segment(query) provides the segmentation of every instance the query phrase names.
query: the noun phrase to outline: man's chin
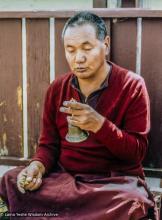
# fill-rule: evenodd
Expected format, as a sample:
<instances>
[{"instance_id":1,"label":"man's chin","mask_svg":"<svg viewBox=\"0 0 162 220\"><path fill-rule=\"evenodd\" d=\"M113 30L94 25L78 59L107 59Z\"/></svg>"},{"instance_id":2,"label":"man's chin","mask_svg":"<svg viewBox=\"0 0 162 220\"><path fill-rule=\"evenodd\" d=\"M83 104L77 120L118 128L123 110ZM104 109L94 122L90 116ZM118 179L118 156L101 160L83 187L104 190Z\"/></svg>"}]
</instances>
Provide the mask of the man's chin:
<instances>
[{"instance_id":1,"label":"man's chin","mask_svg":"<svg viewBox=\"0 0 162 220\"><path fill-rule=\"evenodd\" d=\"M83 79L87 80L85 79L90 79L90 77L89 76L85 76L81 75L83 76L77 76L78 80L79 79L85 80Z\"/></svg>"},{"instance_id":2,"label":"man's chin","mask_svg":"<svg viewBox=\"0 0 162 220\"><path fill-rule=\"evenodd\" d=\"M75 75L80 79L87 79L91 78L93 74L86 72L74 72Z\"/></svg>"}]
</instances>

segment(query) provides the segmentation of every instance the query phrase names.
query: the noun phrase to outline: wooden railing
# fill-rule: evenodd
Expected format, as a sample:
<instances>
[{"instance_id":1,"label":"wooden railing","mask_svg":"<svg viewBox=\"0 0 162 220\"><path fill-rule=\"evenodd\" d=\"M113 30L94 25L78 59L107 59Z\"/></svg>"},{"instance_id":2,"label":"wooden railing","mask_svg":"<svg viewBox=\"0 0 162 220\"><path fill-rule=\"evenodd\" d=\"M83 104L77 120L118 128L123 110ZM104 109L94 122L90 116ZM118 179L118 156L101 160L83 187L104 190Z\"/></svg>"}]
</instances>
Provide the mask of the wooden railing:
<instances>
[{"instance_id":1,"label":"wooden railing","mask_svg":"<svg viewBox=\"0 0 162 220\"><path fill-rule=\"evenodd\" d=\"M0 12L0 156L0 164L16 165L24 163L34 154L39 135L41 117L44 95L50 81L69 70L68 66L65 59L63 45L61 41L61 32L66 20L78 11L44 11L42 12ZM91 11L104 18L109 33L111 37L111 47L110 60L143 76L146 82L150 97L151 103L151 131L149 137L149 147L148 154L144 162L146 168L159 176L162 176L162 100L162 17L162 10L118 9L113 10L107 9L95 9Z\"/></svg>"}]
</instances>

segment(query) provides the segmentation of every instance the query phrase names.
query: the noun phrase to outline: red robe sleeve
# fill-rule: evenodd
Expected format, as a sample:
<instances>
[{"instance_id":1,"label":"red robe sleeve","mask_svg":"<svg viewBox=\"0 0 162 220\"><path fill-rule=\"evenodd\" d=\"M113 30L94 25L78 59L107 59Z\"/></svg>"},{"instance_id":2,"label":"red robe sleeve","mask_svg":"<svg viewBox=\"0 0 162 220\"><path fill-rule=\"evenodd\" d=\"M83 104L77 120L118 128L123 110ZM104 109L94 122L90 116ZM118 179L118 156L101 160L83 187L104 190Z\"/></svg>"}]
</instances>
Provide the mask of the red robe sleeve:
<instances>
[{"instance_id":1,"label":"red robe sleeve","mask_svg":"<svg viewBox=\"0 0 162 220\"><path fill-rule=\"evenodd\" d=\"M32 157L32 161L35 160L42 162L44 164L46 172L49 172L50 170L54 165L58 159L59 153L59 137L58 132L56 127L55 118L55 112L56 112L54 96L53 92L53 88L54 87L50 86L47 91L44 104L43 118L42 123L42 127L40 136L37 149L35 154L33 158Z\"/></svg>"},{"instance_id":2,"label":"red robe sleeve","mask_svg":"<svg viewBox=\"0 0 162 220\"><path fill-rule=\"evenodd\" d=\"M147 135L150 129L150 107L149 98L145 84L144 80L141 77L138 81L136 89L133 91L135 94L133 100L130 102L124 117L124 126L120 130L116 125L106 118L103 125L99 131L95 133L95 137L101 142L118 158L122 160L130 161L133 163L138 163L142 161L146 153L148 141L147 140Z\"/></svg>"}]
</instances>

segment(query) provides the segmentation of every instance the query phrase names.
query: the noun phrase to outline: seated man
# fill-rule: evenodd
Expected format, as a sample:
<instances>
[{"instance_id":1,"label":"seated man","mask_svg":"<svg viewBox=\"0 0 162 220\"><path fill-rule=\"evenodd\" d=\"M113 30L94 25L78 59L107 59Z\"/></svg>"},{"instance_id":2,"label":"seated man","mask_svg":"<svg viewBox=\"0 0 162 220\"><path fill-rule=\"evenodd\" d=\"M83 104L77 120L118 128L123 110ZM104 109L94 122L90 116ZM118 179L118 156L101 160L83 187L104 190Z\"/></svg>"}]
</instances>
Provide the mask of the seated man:
<instances>
[{"instance_id":1,"label":"seated man","mask_svg":"<svg viewBox=\"0 0 162 220\"><path fill-rule=\"evenodd\" d=\"M62 32L66 58L72 71L56 79L49 87L46 96L44 107L42 129L37 150L29 165L24 168L16 168L6 173L3 177L0 186L0 195L8 206L11 213L21 213L25 215L18 219L33 219L100 220L123 220L158 219L155 206L154 200L145 183L143 169L141 163L147 151L147 134L150 128L150 119L149 98L143 78L105 59L109 52L110 41L104 21L96 15L88 12L81 12L68 20ZM74 132L78 131L78 137L74 137ZM17 218L11 217L12 220ZM36 214L41 217L36 217Z\"/></svg>"}]
</instances>

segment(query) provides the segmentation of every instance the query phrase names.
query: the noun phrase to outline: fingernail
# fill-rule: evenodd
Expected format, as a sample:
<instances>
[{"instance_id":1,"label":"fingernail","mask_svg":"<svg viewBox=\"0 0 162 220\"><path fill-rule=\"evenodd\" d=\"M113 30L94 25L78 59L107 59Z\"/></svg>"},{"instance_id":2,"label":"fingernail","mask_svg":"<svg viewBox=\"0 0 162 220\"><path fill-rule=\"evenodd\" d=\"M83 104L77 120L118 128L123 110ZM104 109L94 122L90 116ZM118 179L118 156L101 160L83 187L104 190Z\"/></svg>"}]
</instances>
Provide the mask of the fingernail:
<instances>
[{"instance_id":1,"label":"fingernail","mask_svg":"<svg viewBox=\"0 0 162 220\"><path fill-rule=\"evenodd\" d=\"M32 181L32 177L27 177L26 180L28 181Z\"/></svg>"},{"instance_id":2,"label":"fingernail","mask_svg":"<svg viewBox=\"0 0 162 220\"><path fill-rule=\"evenodd\" d=\"M34 184L36 182L36 178L34 178L33 181Z\"/></svg>"},{"instance_id":3,"label":"fingernail","mask_svg":"<svg viewBox=\"0 0 162 220\"><path fill-rule=\"evenodd\" d=\"M64 112L64 108L62 107L60 107L60 111L63 112Z\"/></svg>"},{"instance_id":4,"label":"fingernail","mask_svg":"<svg viewBox=\"0 0 162 220\"><path fill-rule=\"evenodd\" d=\"M38 177L37 182L40 183L41 181L40 177L39 179Z\"/></svg>"},{"instance_id":5,"label":"fingernail","mask_svg":"<svg viewBox=\"0 0 162 220\"><path fill-rule=\"evenodd\" d=\"M25 190L23 189L19 189L22 194L25 194Z\"/></svg>"},{"instance_id":6,"label":"fingernail","mask_svg":"<svg viewBox=\"0 0 162 220\"><path fill-rule=\"evenodd\" d=\"M64 101L63 104L65 106L67 106L68 102L66 101Z\"/></svg>"}]
</instances>

